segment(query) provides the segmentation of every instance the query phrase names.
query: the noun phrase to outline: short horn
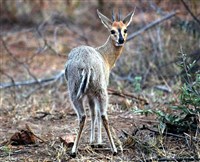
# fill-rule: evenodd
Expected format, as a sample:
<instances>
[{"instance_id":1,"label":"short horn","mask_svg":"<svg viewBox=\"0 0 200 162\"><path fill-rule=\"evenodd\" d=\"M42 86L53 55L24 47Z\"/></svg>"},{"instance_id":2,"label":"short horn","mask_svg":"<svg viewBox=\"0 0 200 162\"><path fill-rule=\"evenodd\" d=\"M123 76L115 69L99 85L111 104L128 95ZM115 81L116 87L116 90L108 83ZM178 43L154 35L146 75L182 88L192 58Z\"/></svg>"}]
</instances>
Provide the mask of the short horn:
<instances>
[{"instance_id":1,"label":"short horn","mask_svg":"<svg viewBox=\"0 0 200 162\"><path fill-rule=\"evenodd\" d=\"M121 9L119 7L118 14L118 21L121 21Z\"/></svg>"},{"instance_id":2,"label":"short horn","mask_svg":"<svg viewBox=\"0 0 200 162\"><path fill-rule=\"evenodd\" d=\"M112 9L112 20L114 23L115 20L114 9Z\"/></svg>"}]
</instances>

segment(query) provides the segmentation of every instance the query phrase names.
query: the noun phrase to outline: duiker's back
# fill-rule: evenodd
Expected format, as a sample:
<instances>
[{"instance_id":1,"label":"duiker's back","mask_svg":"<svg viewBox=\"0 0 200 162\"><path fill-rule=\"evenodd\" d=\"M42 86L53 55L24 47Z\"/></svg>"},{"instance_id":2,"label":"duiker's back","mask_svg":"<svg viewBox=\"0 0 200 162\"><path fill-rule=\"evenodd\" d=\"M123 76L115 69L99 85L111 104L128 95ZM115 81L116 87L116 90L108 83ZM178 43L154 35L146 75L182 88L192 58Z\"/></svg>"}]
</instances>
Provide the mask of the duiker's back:
<instances>
[{"instance_id":1,"label":"duiker's back","mask_svg":"<svg viewBox=\"0 0 200 162\"><path fill-rule=\"evenodd\" d=\"M105 74L109 74L108 73L106 69L105 64L103 57L100 53L95 50L97 49L87 46L79 46L81 47L74 48L69 54L68 61L66 65L66 76L68 80L68 83L69 91L78 97L81 97L78 95L82 95L82 93L87 91L89 95L90 94L95 93L95 91L97 91L99 87L102 88L106 88L108 80L108 76ZM80 86L82 80L82 86ZM83 76L84 77L86 78L84 80Z\"/></svg>"}]
</instances>

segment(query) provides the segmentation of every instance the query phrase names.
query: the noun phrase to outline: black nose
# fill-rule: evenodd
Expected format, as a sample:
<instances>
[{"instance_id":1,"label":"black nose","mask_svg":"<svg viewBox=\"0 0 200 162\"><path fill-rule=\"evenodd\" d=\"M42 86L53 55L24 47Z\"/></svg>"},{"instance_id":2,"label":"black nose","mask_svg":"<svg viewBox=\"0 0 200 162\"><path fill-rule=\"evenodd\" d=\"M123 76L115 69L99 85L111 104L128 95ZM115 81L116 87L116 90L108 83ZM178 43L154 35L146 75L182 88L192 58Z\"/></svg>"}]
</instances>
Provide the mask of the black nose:
<instances>
[{"instance_id":1,"label":"black nose","mask_svg":"<svg viewBox=\"0 0 200 162\"><path fill-rule=\"evenodd\" d=\"M123 38L119 38L119 44L123 44L124 43L124 39Z\"/></svg>"}]
</instances>

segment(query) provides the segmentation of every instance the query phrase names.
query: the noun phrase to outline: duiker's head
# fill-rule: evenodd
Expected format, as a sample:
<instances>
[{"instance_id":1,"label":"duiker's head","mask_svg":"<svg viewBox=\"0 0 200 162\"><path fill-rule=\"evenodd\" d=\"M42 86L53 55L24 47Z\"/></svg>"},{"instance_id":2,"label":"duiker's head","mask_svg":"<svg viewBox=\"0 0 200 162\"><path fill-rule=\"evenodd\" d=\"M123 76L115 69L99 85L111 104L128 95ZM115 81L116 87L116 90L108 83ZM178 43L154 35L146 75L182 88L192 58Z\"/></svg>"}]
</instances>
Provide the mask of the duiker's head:
<instances>
[{"instance_id":1,"label":"duiker's head","mask_svg":"<svg viewBox=\"0 0 200 162\"><path fill-rule=\"evenodd\" d=\"M123 46L125 41L126 41L127 35L127 28L131 22L132 20L133 14L134 16L134 11L130 12L122 21L121 18L120 12L119 12L117 21L116 19L113 12L112 13L112 20L111 20L105 16L97 10L98 15L105 27L109 30L110 34L111 37L114 42L115 46Z\"/></svg>"}]
</instances>

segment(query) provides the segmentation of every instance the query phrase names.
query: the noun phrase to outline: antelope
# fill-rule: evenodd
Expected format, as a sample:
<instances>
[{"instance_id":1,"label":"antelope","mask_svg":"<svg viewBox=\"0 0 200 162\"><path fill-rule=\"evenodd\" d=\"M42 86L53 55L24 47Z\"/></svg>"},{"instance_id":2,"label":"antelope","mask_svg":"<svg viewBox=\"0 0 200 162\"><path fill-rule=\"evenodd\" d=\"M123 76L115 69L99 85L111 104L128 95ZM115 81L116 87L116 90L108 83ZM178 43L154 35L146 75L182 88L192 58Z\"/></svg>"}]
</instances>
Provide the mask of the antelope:
<instances>
[{"instance_id":1,"label":"antelope","mask_svg":"<svg viewBox=\"0 0 200 162\"><path fill-rule=\"evenodd\" d=\"M112 21L97 10L97 13L100 19L103 24L108 30L110 34L105 44L99 47L95 48L88 46L80 46L75 48L71 50L68 56L68 60L65 66L65 77L68 83L69 96L74 109L78 117L79 125L79 129L74 142L71 152L71 157L76 157L79 142L86 120L86 116L83 103L85 102L84 98L87 98L91 112L91 126L90 143L92 146L95 142L95 129L96 123L98 128L97 133L98 135L97 140L97 144L102 144L102 132L101 128L102 122L106 131L111 147L113 155L117 155L117 149L114 142L113 138L111 134L110 127L108 121L107 109L108 105L108 96L107 87L109 82L109 78L110 72L119 56L121 55L127 36L127 28L130 24L135 11L130 12L122 21L120 11L118 15L117 19L112 11Z\"/></svg>"}]
</instances>

